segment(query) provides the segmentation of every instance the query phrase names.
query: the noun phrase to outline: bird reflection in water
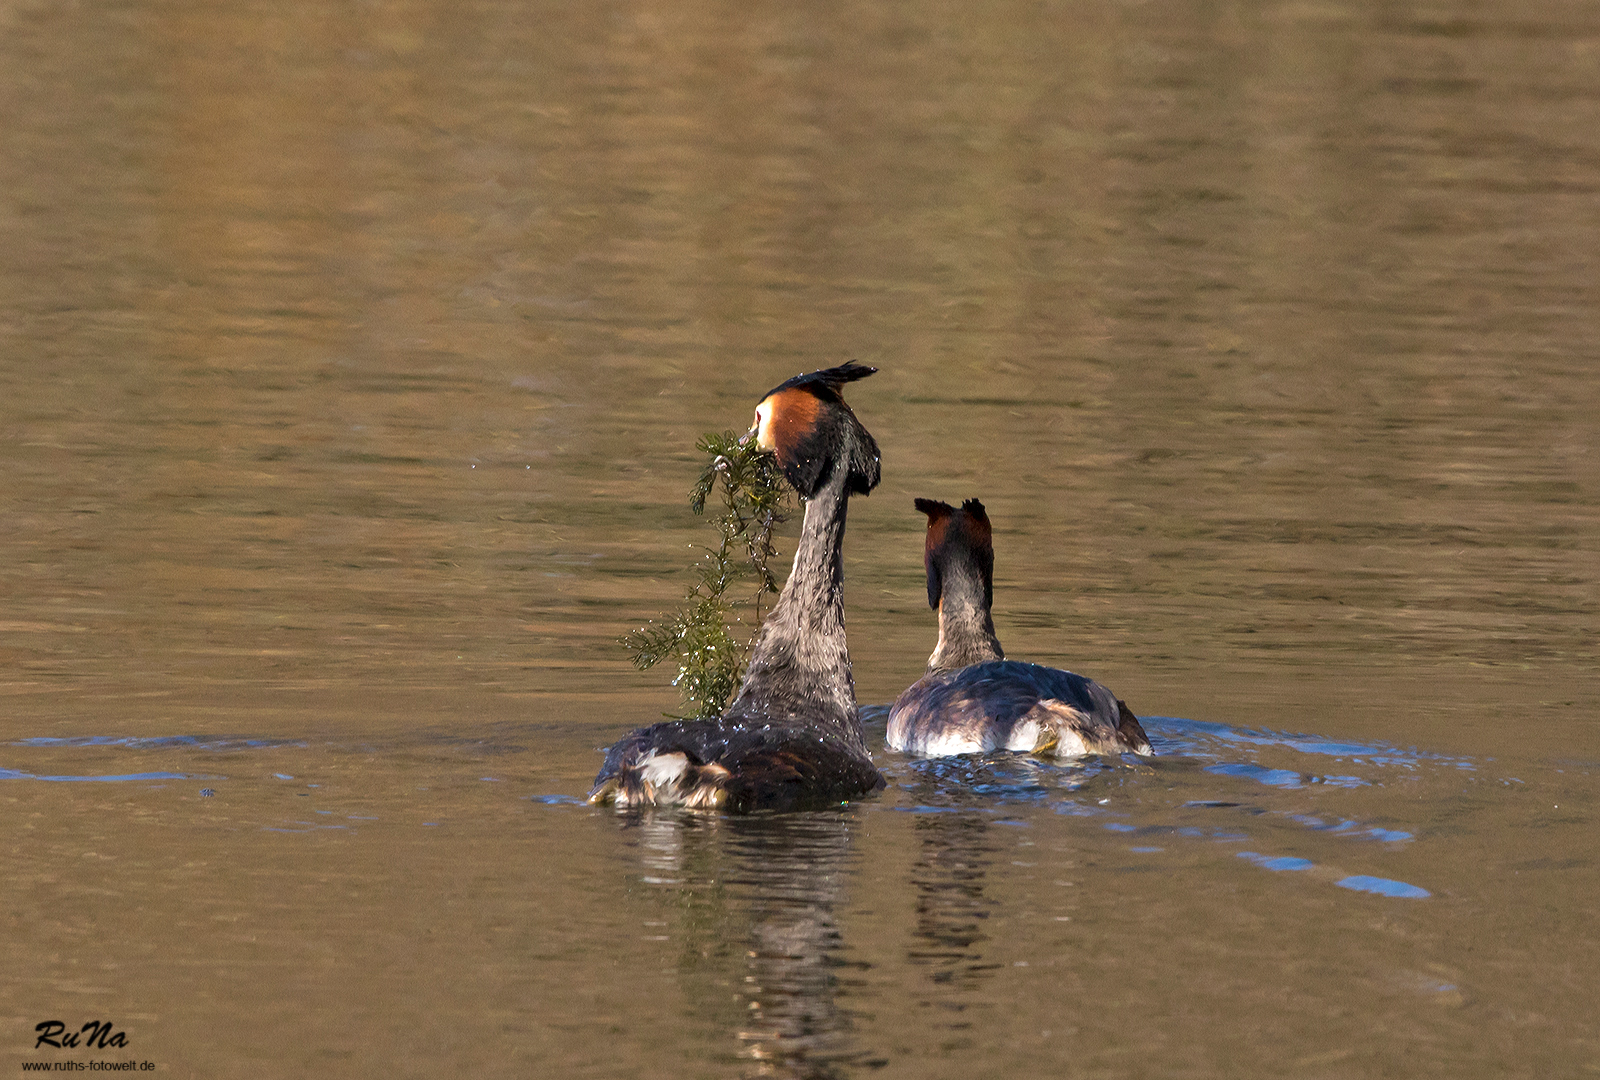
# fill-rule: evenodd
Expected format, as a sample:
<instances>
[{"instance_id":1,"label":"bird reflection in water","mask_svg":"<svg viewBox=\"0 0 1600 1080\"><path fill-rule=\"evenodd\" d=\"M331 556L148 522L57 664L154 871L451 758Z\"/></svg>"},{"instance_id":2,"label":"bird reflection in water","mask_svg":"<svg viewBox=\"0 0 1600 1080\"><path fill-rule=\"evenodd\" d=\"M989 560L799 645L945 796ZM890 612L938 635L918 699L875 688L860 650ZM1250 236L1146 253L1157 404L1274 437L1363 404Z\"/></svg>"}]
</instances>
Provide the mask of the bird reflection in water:
<instances>
[{"instance_id":1,"label":"bird reflection in water","mask_svg":"<svg viewBox=\"0 0 1600 1080\"><path fill-rule=\"evenodd\" d=\"M688 998L708 1021L734 1037L737 1057L749 1062L745 1076L832 1080L881 1063L856 1045L849 1011L838 1004L837 995L851 982L851 970L867 966L849 962L835 915L851 865L852 816L848 811L725 817L656 810L623 821L638 835L644 882L671 890L678 939L683 943L677 966Z\"/></svg>"},{"instance_id":2,"label":"bird reflection in water","mask_svg":"<svg viewBox=\"0 0 1600 1080\"><path fill-rule=\"evenodd\" d=\"M997 847L990 815L982 811L942 807L918 816L913 826L922 847L912 868L911 881L916 893L916 919L906 957L913 966L926 969L930 984L921 1003L932 1012L928 1023L954 1033L940 1043L945 1050L962 1048L968 1041L963 1033L975 1025L967 1010L985 1004L975 991L1001 964L984 961L980 945L988 939L983 927L998 903L985 894L985 881Z\"/></svg>"}]
</instances>

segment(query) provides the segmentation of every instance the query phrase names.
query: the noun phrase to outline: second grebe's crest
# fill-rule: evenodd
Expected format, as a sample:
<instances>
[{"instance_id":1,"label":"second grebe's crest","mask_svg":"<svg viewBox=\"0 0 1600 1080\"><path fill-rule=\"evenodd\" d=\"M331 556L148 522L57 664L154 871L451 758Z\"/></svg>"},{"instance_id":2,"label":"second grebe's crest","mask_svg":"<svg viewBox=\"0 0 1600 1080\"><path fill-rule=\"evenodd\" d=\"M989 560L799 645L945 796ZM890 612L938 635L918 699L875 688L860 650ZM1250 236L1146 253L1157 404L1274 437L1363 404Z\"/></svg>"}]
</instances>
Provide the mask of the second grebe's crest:
<instances>
[{"instance_id":1,"label":"second grebe's crest","mask_svg":"<svg viewBox=\"0 0 1600 1080\"><path fill-rule=\"evenodd\" d=\"M847 486L853 493L866 494L877 485L881 473L878 446L839 393L843 385L874 374L878 369L850 362L840 366L795 376L766 393L756 409L753 430L759 447L775 452L785 475L803 498L814 496L830 472L829 464L841 454L848 454L849 470Z\"/></svg>"},{"instance_id":2,"label":"second grebe's crest","mask_svg":"<svg viewBox=\"0 0 1600 1080\"><path fill-rule=\"evenodd\" d=\"M929 517L925 543L925 563L930 608L939 608L942 595L944 575L959 564L965 563L981 575L985 609L992 605L993 550L991 525L981 501L968 499L957 509L942 501L917 498L914 502L916 509Z\"/></svg>"}]
</instances>

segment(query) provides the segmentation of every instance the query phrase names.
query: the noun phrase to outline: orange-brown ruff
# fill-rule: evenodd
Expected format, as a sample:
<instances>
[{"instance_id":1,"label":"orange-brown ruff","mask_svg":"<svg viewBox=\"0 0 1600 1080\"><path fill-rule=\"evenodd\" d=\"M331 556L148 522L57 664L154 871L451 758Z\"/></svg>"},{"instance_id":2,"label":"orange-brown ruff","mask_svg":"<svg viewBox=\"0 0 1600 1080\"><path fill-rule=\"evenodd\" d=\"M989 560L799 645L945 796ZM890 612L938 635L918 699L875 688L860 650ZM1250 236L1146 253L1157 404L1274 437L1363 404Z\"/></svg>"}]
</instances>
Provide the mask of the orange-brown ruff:
<instances>
[{"instance_id":1,"label":"orange-brown ruff","mask_svg":"<svg viewBox=\"0 0 1600 1080\"><path fill-rule=\"evenodd\" d=\"M844 629L842 547L849 495L869 493L880 479L878 446L841 397L842 387L877 370L852 363L790 379L762 397L750 436L776 456L786 478L806 503L802 532L789 578L754 643L750 663L736 699L719 719L664 722L634 731L610 748L588 800L620 806L667 805L747 811L761 809L785 810L836 804L880 788L884 783L867 752L858 713Z\"/></svg>"},{"instance_id":2,"label":"orange-brown ruff","mask_svg":"<svg viewBox=\"0 0 1600 1080\"><path fill-rule=\"evenodd\" d=\"M1137 717L1103 685L1068 671L1005 659L991 617L993 557L991 526L981 502L968 499L959 510L941 502L917 498L914 505L928 516L925 558L930 606L938 610L940 636L924 676L900 695L891 710L886 739L890 749L931 757L1005 749L1055 756L1153 752Z\"/></svg>"}]
</instances>

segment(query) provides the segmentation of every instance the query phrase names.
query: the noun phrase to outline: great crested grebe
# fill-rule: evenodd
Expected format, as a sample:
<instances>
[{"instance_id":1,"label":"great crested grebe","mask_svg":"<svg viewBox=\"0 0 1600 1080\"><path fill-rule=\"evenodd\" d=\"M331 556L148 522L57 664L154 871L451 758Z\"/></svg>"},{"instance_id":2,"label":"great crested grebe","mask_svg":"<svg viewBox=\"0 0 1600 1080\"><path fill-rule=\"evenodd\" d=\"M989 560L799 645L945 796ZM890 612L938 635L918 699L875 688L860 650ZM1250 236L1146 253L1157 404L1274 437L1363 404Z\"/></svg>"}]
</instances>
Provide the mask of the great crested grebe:
<instances>
[{"instance_id":1,"label":"great crested grebe","mask_svg":"<svg viewBox=\"0 0 1600 1080\"><path fill-rule=\"evenodd\" d=\"M844 801L885 786L866 749L857 707L844 627L842 548L849 495L869 493L880 481L878 445L841 397L841 388L878 370L854 363L797 376L768 392L758 405L750 435L761 448L774 451L785 477L805 502L803 525L791 573L753 645L751 660L736 698L719 719L663 722L636 730L611 747L588 798L591 803L613 803L618 806L673 805L741 811L813 807Z\"/></svg>"},{"instance_id":2,"label":"great crested grebe","mask_svg":"<svg viewBox=\"0 0 1600 1080\"><path fill-rule=\"evenodd\" d=\"M891 709L886 739L890 749L929 757L1006 750L1064 757L1088 754L1153 753L1137 717L1103 685L1069 671L1005 659L991 617L993 561L992 530L983 505L974 498L957 509L943 502L918 498L915 507L928 516L925 555L929 604L939 612L939 639L924 676L900 695Z\"/></svg>"}]
</instances>

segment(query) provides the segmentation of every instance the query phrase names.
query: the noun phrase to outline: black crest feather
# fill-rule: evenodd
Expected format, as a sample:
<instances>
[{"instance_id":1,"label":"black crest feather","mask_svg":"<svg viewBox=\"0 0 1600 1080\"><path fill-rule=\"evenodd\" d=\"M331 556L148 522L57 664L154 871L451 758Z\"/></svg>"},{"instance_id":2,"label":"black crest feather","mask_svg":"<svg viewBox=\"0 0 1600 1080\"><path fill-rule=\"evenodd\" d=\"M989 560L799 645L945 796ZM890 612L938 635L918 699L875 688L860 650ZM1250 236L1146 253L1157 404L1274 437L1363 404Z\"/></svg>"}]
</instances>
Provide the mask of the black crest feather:
<instances>
[{"instance_id":1,"label":"black crest feather","mask_svg":"<svg viewBox=\"0 0 1600 1080\"><path fill-rule=\"evenodd\" d=\"M836 367L798 374L775 387L762 395L763 399L784 390L796 388L803 388L827 401L842 401L840 390L845 384L865 378L877 372L877 368L859 364L853 360Z\"/></svg>"}]
</instances>

